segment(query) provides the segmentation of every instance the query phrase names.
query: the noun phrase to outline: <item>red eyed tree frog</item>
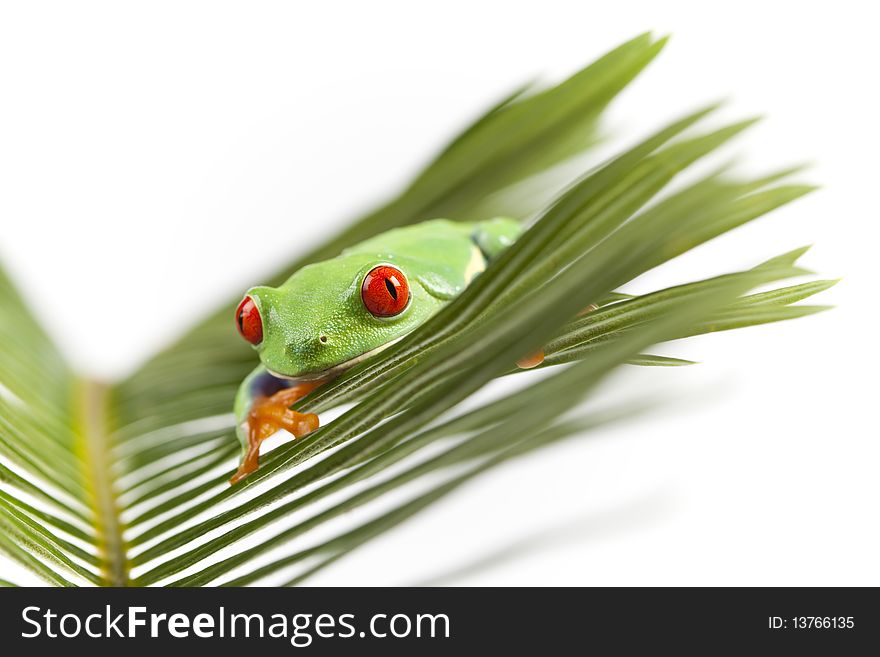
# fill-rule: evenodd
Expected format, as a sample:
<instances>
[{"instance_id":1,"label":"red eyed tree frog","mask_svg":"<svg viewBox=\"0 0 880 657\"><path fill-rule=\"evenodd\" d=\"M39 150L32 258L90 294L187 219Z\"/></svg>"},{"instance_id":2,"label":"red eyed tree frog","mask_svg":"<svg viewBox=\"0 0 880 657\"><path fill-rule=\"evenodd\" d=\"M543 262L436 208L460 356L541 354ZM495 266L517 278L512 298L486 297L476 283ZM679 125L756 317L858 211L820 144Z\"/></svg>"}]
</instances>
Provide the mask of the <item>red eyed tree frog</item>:
<instances>
[{"instance_id":1,"label":"red eyed tree frog","mask_svg":"<svg viewBox=\"0 0 880 657\"><path fill-rule=\"evenodd\" d=\"M235 399L236 432L242 447L242 463L230 483L236 483L258 468L260 443L282 428L299 438L319 427L317 415L294 412L290 406L322 383L406 336L461 292L488 263L512 243L522 230L519 223L511 219L498 218L472 224L438 219L385 232L349 248L334 258L303 267L277 288L261 286L250 289L234 313L238 331L258 352L261 363L242 383ZM522 367L535 366L541 362L540 354L520 361Z\"/></svg>"}]
</instances>

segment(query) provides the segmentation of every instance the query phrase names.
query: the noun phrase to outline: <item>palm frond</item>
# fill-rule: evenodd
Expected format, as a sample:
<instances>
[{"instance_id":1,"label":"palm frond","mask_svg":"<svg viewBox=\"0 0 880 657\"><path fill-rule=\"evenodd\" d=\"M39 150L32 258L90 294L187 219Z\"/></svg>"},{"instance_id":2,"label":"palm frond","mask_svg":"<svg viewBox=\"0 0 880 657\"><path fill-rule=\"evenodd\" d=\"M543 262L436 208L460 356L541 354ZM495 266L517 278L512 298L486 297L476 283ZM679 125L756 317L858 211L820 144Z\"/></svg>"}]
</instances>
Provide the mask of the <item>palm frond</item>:
<instances>
[{"instance_id":1,"label":"palm frond","mask_svg":"<svg viewBox=\"0 0 880 657\"><path fill-rule=\"evenodd\" d=\"M258 471L233 488L226 484L238 451L230 410L237 386L254 366L254 353L233 334L231 301L123 381L109 385L80 379L65 363L5 276L0 275L0 487L0 551L53 585L240 585L270 580L297 583L456 490L484 472L533 451L630 416L638 410L627 406L583 415L576 407L611 370L625 363L678 367L692 362L643 352L654 344L700 334L807 316L826 306L793 305L831 287L835 281L815 281L755 292L757 288L807 273L796 265L805 248L789 252L746 270L635 296L615 291L630 280L699 245L805 195L811 187L787 182L794 170L741 181L719 171L674 188L680 176L754 123L750 120L695 133L714 107L704 108L662 128L574 181L564 180L563 164L598 140L597 123L604 109L656 56L666 41L642 34L561 83L541 90L526 86L502 100L442 150L398 197L357 221L271 278L275 284L303 265L335 254L346 245L396 226L441 216L457 220L484 218L490 207L527 222L527 231L456 299L409 336L301 400L298 409L339 415L316 431L269 453ZM496 378L520 373L510 364L541 347L546 353L541 380L463 413L461 404ZM351 511L358 511L353 526L337 526Z\"/></svg>"}]
</instances>

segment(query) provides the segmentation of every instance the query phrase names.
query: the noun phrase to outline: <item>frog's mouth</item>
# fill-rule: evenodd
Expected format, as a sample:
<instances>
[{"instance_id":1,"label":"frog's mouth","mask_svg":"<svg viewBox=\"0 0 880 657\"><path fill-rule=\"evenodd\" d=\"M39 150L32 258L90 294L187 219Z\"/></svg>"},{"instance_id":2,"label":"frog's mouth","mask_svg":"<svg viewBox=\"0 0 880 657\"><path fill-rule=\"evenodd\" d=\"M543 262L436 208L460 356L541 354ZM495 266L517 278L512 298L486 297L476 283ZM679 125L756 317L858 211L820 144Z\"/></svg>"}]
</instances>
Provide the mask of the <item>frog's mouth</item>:
<instances>
[{"instance_id":1,"label":"frog's mouth","mask_svg":"<svg viewBox=\"0 0 880 657\"><path fill-rule=\"evenodd\" d=\"M267 368L268 373L279 379L295 381L310 381L334 378L354 366L374 355L386 349L405 337L404 335L375 348L329 368L292 375L283 374Z\"/></svg>"}]
</instances>

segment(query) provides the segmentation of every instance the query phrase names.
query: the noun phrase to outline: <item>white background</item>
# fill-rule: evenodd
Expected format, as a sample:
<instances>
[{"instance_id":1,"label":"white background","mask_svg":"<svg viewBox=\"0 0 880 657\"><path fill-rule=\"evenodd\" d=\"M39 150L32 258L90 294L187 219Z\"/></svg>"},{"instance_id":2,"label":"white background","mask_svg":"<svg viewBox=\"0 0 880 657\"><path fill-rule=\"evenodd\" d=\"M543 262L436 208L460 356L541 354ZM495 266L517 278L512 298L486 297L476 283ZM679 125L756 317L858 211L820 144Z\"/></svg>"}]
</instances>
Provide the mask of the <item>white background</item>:
<instances>
[{"instance_id":1,"label":"white background","mask_svg":"<svg viewBox=\"0 0 880 657\"><path fill-rule=\"evenodd\" d=\"M878 511L877 346L878 129L876 20L865 3L544 2L324 3L150 2L2 3L0 21L0 258L76 367L106 377L122 376L197 319L397 188L439 145L493 100L534 75L557 79L645 29L674 34L666 51L612 107L607 125L618 146L707 101L729 97L726 117L766 114L767 120L732 149L750 172L808 160L815 164L805 177L823 190L637 281L637 291L747 266L797 246L814 243L804 265L844 281L815 302L837 304L835 311L795 322L700 338L659 351L700 360L697 368L622 371L605 395L664 391L671 405L664 412L558 447L486 477L314 579L315 583L608 584L880 584Z\"/></svg>"}]
</instances>

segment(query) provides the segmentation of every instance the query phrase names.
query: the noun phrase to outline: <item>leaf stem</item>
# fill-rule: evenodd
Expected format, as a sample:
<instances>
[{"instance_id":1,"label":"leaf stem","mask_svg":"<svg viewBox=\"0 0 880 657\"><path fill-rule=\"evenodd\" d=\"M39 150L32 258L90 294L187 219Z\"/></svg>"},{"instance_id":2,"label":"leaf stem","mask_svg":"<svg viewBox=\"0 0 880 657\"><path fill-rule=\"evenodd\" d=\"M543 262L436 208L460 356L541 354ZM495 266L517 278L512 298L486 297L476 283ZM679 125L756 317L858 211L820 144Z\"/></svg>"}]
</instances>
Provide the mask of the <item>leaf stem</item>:
<instances>
[{"instance_id":1,"label":"leaf stem","mask_svg":"<svg viewBox=\"0 0 880 657\"><path fill-rule=\"evenodd\" d=\"M107 429L106 415L107 403L107 386L94 380L82 380L79 386L79 414L78 431L86 466L87 486L92 495L92 501L98 534L102 574L108 586L127 586L129 582L129 567L123 535L124 529L114 487L109 456L111 447Z\"/></svg>"}]
</instances>

